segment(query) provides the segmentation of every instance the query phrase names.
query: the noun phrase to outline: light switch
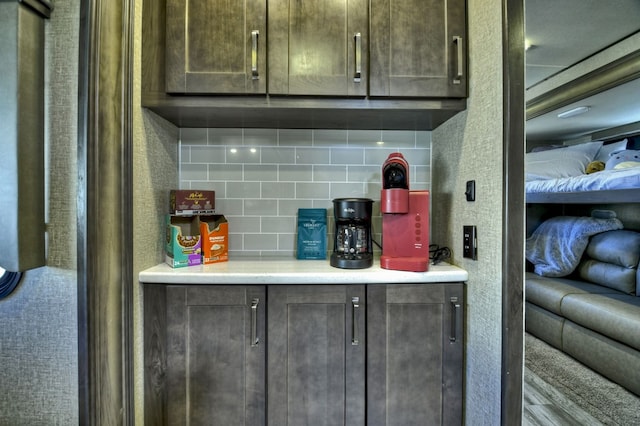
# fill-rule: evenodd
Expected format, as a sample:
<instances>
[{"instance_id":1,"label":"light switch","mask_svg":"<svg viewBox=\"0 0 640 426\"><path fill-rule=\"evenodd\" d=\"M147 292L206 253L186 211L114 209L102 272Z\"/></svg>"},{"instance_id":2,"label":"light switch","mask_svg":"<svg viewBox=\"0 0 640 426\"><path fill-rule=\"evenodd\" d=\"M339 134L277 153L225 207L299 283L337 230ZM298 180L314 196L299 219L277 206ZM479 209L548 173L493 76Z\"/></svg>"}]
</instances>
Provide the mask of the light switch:
<instances>
[{"instance_id":1,"label":"light switch","mask_svg":"<svg viewBox=\"0 0 640 426\"><path fill-rule=\"evenodd\" d=\"M475 180L471 180L466 182L466 189L465 193L467 202L468 201L475 201Z\"/></svg>"}]
</instances>

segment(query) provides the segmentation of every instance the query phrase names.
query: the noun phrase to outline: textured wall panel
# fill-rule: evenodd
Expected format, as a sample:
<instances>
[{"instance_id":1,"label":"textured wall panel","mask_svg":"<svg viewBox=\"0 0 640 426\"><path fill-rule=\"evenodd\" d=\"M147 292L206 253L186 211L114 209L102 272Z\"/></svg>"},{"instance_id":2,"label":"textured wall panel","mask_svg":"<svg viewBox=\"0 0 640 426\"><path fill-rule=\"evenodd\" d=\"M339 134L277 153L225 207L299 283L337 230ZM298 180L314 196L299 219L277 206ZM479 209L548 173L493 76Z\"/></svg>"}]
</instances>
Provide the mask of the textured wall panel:
<instances>
[{"instance_id":1,"label":"textured wall panel","mask_svg":"<svg viewBox=\"0 0 640 426\"><path fill-rule=\"evenodd\" d=\"M66 2L56 2L54 11L45 25L46 33L46 139L47 207L48 266L27 272L18 288L9 298L0 301L0 360L3 366L0 384L0 425L72 425L78 423L78 404L76 242L76 214L77 172L76 166L77 124L77 78L79 1Z\"/></svg>"},{"instance_id":2,"label":"textured wall panel","mask_svg":"<svg viewBox=\"0 0 640 426\"><path fill-rule=\"evenodd\" d=\"M466 110L433 131L432 155L433 197L433 229L432 242L451 247L453 256L453 263L469 271L466 317L466 424L500 424L501 369L502 259L503 166L502 147L503 142L502 79L502 20L501 1L479 0L468 3L469 29L470 94ZM478 234L478 261L462 258L462 225L476 225ZM467 202L465 198L465 183L469 180L476 180L476 202Z\"/></svg>"}]
</instances>

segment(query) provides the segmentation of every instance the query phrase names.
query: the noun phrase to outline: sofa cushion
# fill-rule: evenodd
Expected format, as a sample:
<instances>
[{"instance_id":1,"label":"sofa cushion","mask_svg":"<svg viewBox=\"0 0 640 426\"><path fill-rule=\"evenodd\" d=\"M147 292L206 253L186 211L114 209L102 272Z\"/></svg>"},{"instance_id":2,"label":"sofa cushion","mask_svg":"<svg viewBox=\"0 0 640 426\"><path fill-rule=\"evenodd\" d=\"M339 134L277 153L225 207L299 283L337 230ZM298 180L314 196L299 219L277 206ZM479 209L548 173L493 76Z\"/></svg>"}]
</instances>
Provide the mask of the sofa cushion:
<instances>
[{"instance_id":1,"label":"sofa cushion","mask_svg":"<svg viewBox=\"0 0 640 426\"><path fill-rule=\"evenodd\" d=\"M628 230L615 230L601 233L593 236L590 240L585 252L589 257L600 261L617 265L629 268L637 268L640 260L640 233Z\"/></svg>"},{"instance_id":2,"label":"sofa cushion","mask_svg":"<svg viewBox=\"0 0 640 426\"><path fill-rule=\"evenodd\" d=\"M561 305L561 314L566 318L584 327L607 336L611 338L634 348L640 351L640 298L633 295L613 294L568 294L563 299Z\"/></svg>"},{"instance_id":3,"label":"sofa cushion","mask_svg":"<svg viewBox=\"0 0 640 426\"><path fill-rule=\"evenodd\" d=\"M561 315L561 303L564 297L570 294L609 293L617 293L616 291L606 287L595 284L582 281L563 278L542 277L534 273L527 272L525 276L525 285L526 301L535 304L548 310L556 314Z\"/></svg>"},{"instance_id":4,"label":"sofa cushion","mask_svg":"<svg viewBox=\"0 0 640 426\"><path fill-rule=\"evenodd\" d=\"M635 295L636 289L636 280L637 270L599 261L592 259L583 259L578 267L578 272L581 278L601 285L613 289L629 294Z\"/></svg>"},{"instance_id":5,"label":"sofa cushion","mask_svg":"<svg viewBox=\"0 0 640 426\"><path fill-rule=\"evenodd\" d=\"M595 235L591 238L585 251L585 255L577 269L580 277L586 280L624 292L630 294L636 294L637 269L640 258L640 233L627 230L615 230L605 232Z\"/></svg>"}]
</instances>

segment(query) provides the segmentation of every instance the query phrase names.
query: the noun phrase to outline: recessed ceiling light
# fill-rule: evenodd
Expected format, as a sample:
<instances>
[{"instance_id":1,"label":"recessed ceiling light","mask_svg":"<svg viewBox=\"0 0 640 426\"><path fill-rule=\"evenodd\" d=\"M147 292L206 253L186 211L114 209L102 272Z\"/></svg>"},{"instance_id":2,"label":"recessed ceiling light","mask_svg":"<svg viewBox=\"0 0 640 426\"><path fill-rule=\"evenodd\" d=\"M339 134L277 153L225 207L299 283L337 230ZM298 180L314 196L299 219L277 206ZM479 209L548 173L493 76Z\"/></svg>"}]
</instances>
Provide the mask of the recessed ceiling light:
<instances>
[{"instance_id":1,"label":"recessed ceiling light","mask_svg":"<svg viewBox=\"0 0 640 426\"><path fill-rule=\"evenodd\" d=\"M585 113L590 110L590 107L586 106L580 106L557 114L557 117L563 119L572 117Z\"/></svg>"}]
</instances>

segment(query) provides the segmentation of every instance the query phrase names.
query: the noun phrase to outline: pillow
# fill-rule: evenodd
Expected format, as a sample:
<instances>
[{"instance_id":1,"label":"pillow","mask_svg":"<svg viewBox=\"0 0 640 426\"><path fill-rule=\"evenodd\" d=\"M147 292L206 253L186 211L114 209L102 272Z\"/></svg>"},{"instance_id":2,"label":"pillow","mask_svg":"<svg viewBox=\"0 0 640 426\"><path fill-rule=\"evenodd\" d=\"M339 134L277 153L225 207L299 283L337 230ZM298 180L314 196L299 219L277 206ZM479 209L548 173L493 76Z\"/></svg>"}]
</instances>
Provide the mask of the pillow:
<instances>
[{"instance_id":1,"label":"pillow","mask_svg":"<svg viewBox=\"0 0 640 426\"><path fill-rule=\"evenodd\" d=\"M530 152L525 155L525 175L526 181L539 180L544 180L556 178L579 176L585 173L585 168L593 160L603 144L602 141L585 143L564 148L538 152Z\"/></svg>"},{"instance_id":2,"label":"pillow","mask_svg":"<svg viewBox=\"0 0 640 426\"><path fill-rule=\"evenodd\" d=\"M603 144L595 157L594 161L601 161L606 163L609 158L611 153L618 151L625 150L627 147L627 138L622 140L614 143L608 144Z\"/></svg>"},{"instance_id":3,"label":"pillow","mask_svg":"<svg viewBox=\"0 0 640 426\"><path fill-rule=\"evenodd\" d=\"M611 153L609 159L605 165L605 170L620 169L632 167L636 167L640 166L640 150L630 150L625 150L617 151Z\"/></svg>"},{"instance_id":4,"label":"pillow","mask_svg":"<svg viewBox=\"0 0 640 426\"><path fill-rule=\"evenodd\" d=\"M640 233L627 230L615 230L593 235L586 249L585 255L578 268L580 278L629 294L636 294L636 281L637 267L640 260Z\"/></svg>"},{"instance_id":5,"label":"pillow","mask_svg":"<svg viewBox=\"0 0 640 426\"><path fill-rule=\"evenodd\" d=\"M589 242L589 237L604 232L623 228L622 224L617 218L603 219L588 217L557 216L544 221L525 242L525 256L534 266L534 272L539 275L550 277L562 277L570 274L576 269Z\"/></svg>"}]
</instances>

